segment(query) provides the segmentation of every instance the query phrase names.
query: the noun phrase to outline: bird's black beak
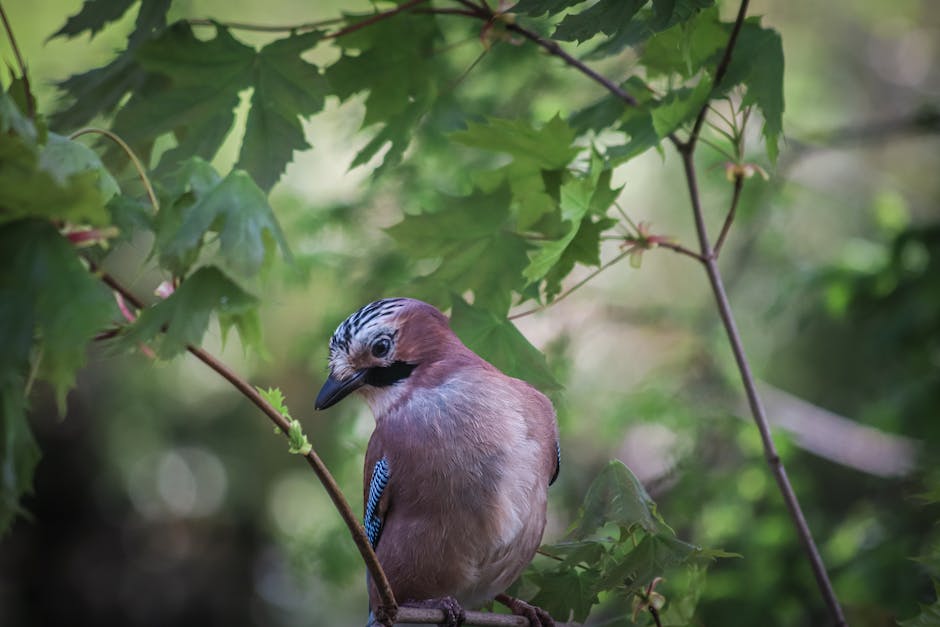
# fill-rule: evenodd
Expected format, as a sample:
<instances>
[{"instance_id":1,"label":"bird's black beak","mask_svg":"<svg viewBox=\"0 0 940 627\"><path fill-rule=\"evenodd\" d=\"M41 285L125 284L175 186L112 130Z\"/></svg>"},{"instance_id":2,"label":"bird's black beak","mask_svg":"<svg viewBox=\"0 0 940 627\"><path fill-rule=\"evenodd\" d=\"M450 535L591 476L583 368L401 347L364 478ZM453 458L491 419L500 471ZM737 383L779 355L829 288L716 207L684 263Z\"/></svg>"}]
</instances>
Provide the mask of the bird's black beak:
<instances>
[{"instance_id":1,"label":"bird's black beak","mask_svg":"<svg viewBox=\"0 0 940 627\"><path fill-rule=\"evenodd\" d=\"M351 377L342 381L337 379L331 374L326 381L319 392L315 402L315 409L320 410L329 408L366 383L366 377L369 371L368 369L364 368L359 370Z\"/></svg>"}]
</instances>

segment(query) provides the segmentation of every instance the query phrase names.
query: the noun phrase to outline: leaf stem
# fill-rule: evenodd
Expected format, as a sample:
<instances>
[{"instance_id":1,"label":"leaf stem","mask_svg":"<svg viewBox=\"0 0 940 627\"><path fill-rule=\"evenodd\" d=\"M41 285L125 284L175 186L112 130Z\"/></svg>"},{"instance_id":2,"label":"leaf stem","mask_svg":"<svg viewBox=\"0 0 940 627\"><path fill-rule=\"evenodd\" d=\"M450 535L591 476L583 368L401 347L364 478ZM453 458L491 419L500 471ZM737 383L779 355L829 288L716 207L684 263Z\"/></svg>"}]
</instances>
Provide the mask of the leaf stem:
<instances>
[{"instance_id":1,"label":"leaf stem","mask_svg":"<svg viewBox=\"0 0 940 627\"><path fill-rule=\"evenodd\" d=\"M31 119L36 118L36 105L32 93L28 76L26 65L17 43L11 26L1 1L0 1L0 17L9 40L11 48L22 75L27 111L27 116Z\"/></svg>"},{"instance_id":2,"label":"leaf stem","mask_svg":"<svg viewBox=\"0 0 940 627\"><path fill-rule=\"evenodd\" d=\"M551 302L507 317L508 320L514 320L536 313L556 304L569 296L603 271L620 261L632 253L632 251L628 250L621 253L592 272L569 289L556 298Z\"/></svg>"},{"instance_id":3,"label":"leaf stem","mask_svg":"<svg viewBox=\"0 0 940 627\"><path fill-rule=\"evenodd\" d=\"M153 187L142 163L135 153L125 141L118 135L108 130L92 127L88 127L79 130L71 134L69 138L73 140L83 135L90 134L96 134L101 135L109 139L115 143L124 151L131 161L137 172L144 186L155 213L159 212L159 203Z\"/></svg>"},{"instance_id":4,"label":"leaf stem","mask_svg":"<svg viewBox=\"0 0 940 627\"><path fill-rule=\"evenodd\" d=\"M731 226L735 217L736 211L743 186L744 178L739 172L734 178L734 186L730 206L724 222L713 250L714 258L718 258Z\"/></svg>"}]
</instances>

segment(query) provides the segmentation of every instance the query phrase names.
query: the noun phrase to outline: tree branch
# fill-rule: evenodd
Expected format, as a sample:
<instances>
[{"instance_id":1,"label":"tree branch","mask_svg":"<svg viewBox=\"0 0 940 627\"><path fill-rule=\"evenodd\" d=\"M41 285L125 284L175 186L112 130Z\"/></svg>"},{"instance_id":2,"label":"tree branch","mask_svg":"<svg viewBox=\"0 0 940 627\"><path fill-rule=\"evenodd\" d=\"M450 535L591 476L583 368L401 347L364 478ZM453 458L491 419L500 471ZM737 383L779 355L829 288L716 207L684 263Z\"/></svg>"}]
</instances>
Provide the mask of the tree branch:
<instances>
[{"instance_id":1,"label":"tree branch","mask_svg":"<svg viewBox=\"0 0 940 627\"><path fill-rule=\"evenodd\" d=\"M681 156L702 257L706 271L727 336L740 374L753 418L760 434L767 462L770 467L817 581L818 586L836 626L841 627L847 624L844 615L833 589L820 554L773 441L768 422L740 337L717 263L715 251L710 246L699 194L694 163L694 151L697 135L707 109L707 104L701 111L688 141L678 147ZM748 0L742 0L734 27L715 75L716 87L727 70L737 38L746 15ZM733 215L729 212L728 226ZM737 205L734 198L732 208ZM724 235L728 228L723 228Z\"/></svg>"},{"instance_id":2,"label":"tree branch","mask_svg":"<svg viewBox=\"0 0 940 627\"><path fill-rule=\"evenodd\" d=\"M36 117L36 105L32 93L28 76L26 65L16 41L13 31L6 14L0 2L0 17L9 40L11 48L22 75L27 111L27 116L32 119Z\"/></svg>"},{"instance_id":3,"label":"tree branch","mask_svg":"<svg viewBox=\"0 0 940 627\"><path fill-rule=\"evenodd\" d=\"M347 27L339 30L326 36L327 39L335 39L351 33L370 25L406 11L414 7L429 1L430 0L410 0L393 9L373 15Z\"/></svg>"},{"instance_id":4,"label":"tree branch","mask_svg":"<svg viewBox=\"0 0 940 627\"><path fill-rule=\"evenodd\" d=\"M376 585L386 614L394 618L398 608L389 582L357 516L353 512L337 483L314 449L310 450L304 457L321 482L347 526L372 578ZM255 388L216 358L201 348L190 345L186 349L198 359L225 379L260 410L287 436L290 426L284 416L262 397ZM129 290L110 274L99 270L95 264L91 263L91 269L107 285L138 309L145 309L146 305Z\"/></svg>"},{"instance_id":5,"label":"tree branch","mask_svg":"<svg viewBox=\"0 0 940 627\"><path fill-rule=\"evenodd\" d=\"M745 20L748 8L749 0L742 0L737 15L734 25L723 55L718 65L716 70L712 87L712 91L718 88L730 65L732 54L736 44L738 36ZM693 126L690 136L686 142L690 147L694 147L708 111L710 102L706 102L700 110Z\"/></svg>"}]
</instances>

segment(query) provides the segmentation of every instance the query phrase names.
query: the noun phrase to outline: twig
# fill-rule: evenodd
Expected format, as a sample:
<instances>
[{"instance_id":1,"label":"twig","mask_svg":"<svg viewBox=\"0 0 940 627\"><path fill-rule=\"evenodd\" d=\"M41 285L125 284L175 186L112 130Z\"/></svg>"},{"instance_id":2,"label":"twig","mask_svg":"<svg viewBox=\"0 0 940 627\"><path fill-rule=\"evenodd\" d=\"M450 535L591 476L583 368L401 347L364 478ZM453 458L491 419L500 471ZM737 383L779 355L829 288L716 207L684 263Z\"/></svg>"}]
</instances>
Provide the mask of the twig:
<instances>
[{"instance_id":1,"label":"twig","mask_svg":"<svg viewBox=\"0 0 940 627\"><path fill-rule=\"evenodd\" d=\"M734 175L734 185L732 197L728 212L713 250L713 254L716 259L719 257L721 249L725 241L736 214L736 210L743 186L744 178L742 174L739 173Z\"/></svg>"},{"instance_id":2,"label":"twig","mask_svg":"<svg viewBox=\"0 0 940 627\"><path fill-rule=\"evenodd\" d=\"M3 7L2 3L0 3L0 18L6 31L10 44L22 76L26 102L27 116L32 119L36 117L36 111L35 102L33 98L27 71L26 65L16 41L13 31Z\"/></svg>"},{"instance_id":3,"label":"twig","mask_svg":"<svg viewBox=\"0 0 940 627\"><path fill-rule=\"evenodd\" d=\"M430 0L410 0L394 8L387 11L375 14L356 23L328 35L324 38L329 39L338 38L356 31L360 29L408 10L418 5L428 2Z\"/></svg>"},{"instance_id":4,"label":"twig","mask_svg":"<svg viewBox=\"0 0 940 627\"><path fill-rule=\"evenodd\" d=\"M159 203L150 180L141 161L130 147L123 139L113 132L101 128L87 127L73 133L68 137L73 140L83 135L90 134L99 134L109 139L115 143L124 151L131 161L135 168L144 186L155 213L159 211Z\"/></svg>"},{"instance_id":5,"label":"twig","mask_svg":"<svg viewBox=\"0 0 940 627\"><path fill-rule=\"evenodd\" d=\"M658 610L652 605L648 605L648 609L657 627L663 627Z\"/></svg>"},{"instance_id":6,"label":"twig","mask_svg":"<svg viewBox=\"0 0 940 627\"><path fill-rule=\"evenodd\" d=\"M592 272L569 289L556 298L550 303L508 316L507 320L515 320L538 312L558 303L566 298L572 293L584 285L603 271L634 252L629 250L621 253Z\"/></svg>"},{"instance_id":7,"label":"twig","mask_svg":"<svg viewBox=\"0 0 940 627\"><path fill-rule=\"evenodd\" d=\"M710 246L698 189L694 161L695 141L707 108L707 104L701 111L688 141L678 147L681 156L702 257L706 271L729 342L741 377L753 418L760 434L766 459L776 481L813 571L820 591L827 605L832 618L838 627L846 625L844 614L833 589L820 554L773 441L769 426L730 306L714 252ZM742 0L731 35L715 75L716 87L727 70L738 35L745 18L748 0Z\"/></svg>"},{"instance_id":8,"label":"twig","mask_svg":"<svg viewBox=\"0 0 940 627\"><path fill-rule=\"evenodd\" d=\"M690 257L700 262L704 262L705 260L702 255L683 246L672 242L661 241L656 243L656 246L669 249L673 251Z\"/></svg>"},{"instance_id":9,"label":"twig","mask_svg":"<svg viewBox=\"0 0 940 627\"><path fill-rule=\"evenodd\" d=\"M313 22L291 25L268 25L240 22L221 22L205 18L190 18L185 21L192 26L220 26L234 30L240 30L258 32L304 32L314 30L318 28L338 23L344 22L346 18L339 17Z\"/></svg>"},{"instance_id":10,"label":"twig","mask_svg":"<svg viewBox=\"0 0 940 627\"><path fill-rule=\"evenodd\" d=\"M638 101L618 85L595 71L562 49L558 43L550 39L543 38L535 32L514 23L506 25L507 30L517 33L537 44L551 54L560 58L570 65L602 86L621 100L632 107L639 107Z\"/></svg>"},{"instance_id":11,"label":"twig","mask_svg":"<svg viewBox=\"0 0 940 627\"><path fill-rule=\"evenodd\" d=\"M728 70L737 39L744 22L747 12L749 0L742 0L738 12L734 25L723 55L716 69L712 86L712 90L717 89ZM700 110L696 119L689 137L686 142L690 146L694 146L699 134L706 115L709 108L709 104L707 101Z\"/></svg>"},{"instance_id":12,"label":"twig","mask_svg":"<svg viewBox=\"0 0 940 627\"><path fill-rule=\"evenodd\" d=\"M331 474L315 451L311 449L304 457L320 480L350 531L369 572L377 587L383 607L388 615L395 616L397 605L390 585L363 528ZM289 422L248 383L223 363L201 348L190 345L186 349L194 356L229 382L244 396L263 412L286 435L290 428ZM91 264L91 270L96 273L103 282L138 309L145 309L144 303L112 276Z\"/></svg>"}]
</instances>

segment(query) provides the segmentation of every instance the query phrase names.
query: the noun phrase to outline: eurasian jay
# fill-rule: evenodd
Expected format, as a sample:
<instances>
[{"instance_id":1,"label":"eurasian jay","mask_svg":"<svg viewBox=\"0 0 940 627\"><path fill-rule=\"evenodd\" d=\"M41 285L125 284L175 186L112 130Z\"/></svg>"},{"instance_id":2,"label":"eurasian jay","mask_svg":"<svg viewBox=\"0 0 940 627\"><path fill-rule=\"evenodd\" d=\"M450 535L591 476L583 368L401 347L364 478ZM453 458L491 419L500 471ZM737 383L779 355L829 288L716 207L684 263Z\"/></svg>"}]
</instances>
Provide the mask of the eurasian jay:
<instances>
[{"instance_id":1,"label":"eurasian jay","mask_svg":"<svg viewBox=\"0 0 940 627\"><path fill-rule=\"evenodd\" d=\"M532 559L540 543L546 522L547 489L559 472L560 452L555 412L548 398L526 382L507 376L466 347L451 330L448 319L435 307L415 299L391 298L370 303L347 318L335 331L330 342L330 375L316 398L316 409L329 408L355 390L363 395L377 421L365 455L364 482L365 528L400 605L441 608L452 626L463 621L463 607L473 608L498 596L517 614L526 615L534 627L554 625L547 612L502 594ZM379 602L376 586L369 581L370 625Z\"/></svg>"}]
</instances>

